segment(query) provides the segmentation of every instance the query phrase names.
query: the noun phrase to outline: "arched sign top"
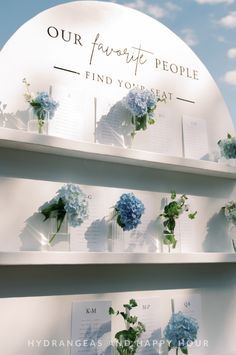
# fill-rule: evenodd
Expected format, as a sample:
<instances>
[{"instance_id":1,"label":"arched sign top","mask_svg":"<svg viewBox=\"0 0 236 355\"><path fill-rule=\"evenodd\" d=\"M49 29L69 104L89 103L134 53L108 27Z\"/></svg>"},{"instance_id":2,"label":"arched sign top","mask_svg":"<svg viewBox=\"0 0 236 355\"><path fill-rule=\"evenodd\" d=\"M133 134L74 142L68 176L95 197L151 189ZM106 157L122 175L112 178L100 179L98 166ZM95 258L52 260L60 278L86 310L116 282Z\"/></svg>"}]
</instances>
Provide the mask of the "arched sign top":
<instances>
[{"instance_id":1,"label":"arched sign top","mask_svg":"<svg viewBox=\"0 0 236 355\"><path fill-rule=\"evenodd\" d=\"M76 1L51 8L37 15L19 28L6 44L0 54L0 101L7 103L10 111L17 112L24 111L26 107L23 97L24 88L22 84L22 78L26 77L31 83L34 90L39 91L51 86L55 88L62 87L78 88L82 95L97 97L112 98L115 102L123 97L134 86L151 89L158 97L166 99L166 107L179 118L185 115L206 119L210 149L214 149L217 141L229 131L233 132L233 123L223 99L213 79L201 61L184 42L164 25L150 17L136 10L112 3L96 1Z\"/></svg>"}]
</instances>

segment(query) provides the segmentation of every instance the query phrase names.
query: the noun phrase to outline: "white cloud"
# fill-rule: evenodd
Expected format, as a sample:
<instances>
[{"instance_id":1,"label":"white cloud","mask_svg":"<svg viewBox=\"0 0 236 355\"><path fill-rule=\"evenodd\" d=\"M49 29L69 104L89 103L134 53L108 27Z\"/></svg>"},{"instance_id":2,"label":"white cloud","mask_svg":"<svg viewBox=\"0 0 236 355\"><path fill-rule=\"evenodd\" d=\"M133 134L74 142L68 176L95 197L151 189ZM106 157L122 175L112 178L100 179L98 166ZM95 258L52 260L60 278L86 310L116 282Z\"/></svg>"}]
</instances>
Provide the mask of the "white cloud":
<instances>
[{"instance_id":1,"label":"white cloud","mask_svg":"<svg viewBox=\"0 0 236 355\"><path fill-rule=\"evenodd\" d=\"M234 70L226 72L223 78L223 81L228 84L234 86L236 86L236 70Z\"/></svg>"},{"instance_id":2,"label":"white cloud","mask_svg":"<svg viewBox=\"0 0 236 355\"><path fill-rule=\"evenodd\" d=\"M182 30L181 31L182 36L181 34L182 39L187 43L185 44L187 44L191 47L196 46L199 42L199 41L196 35L193 30L194 29L188 28L186 28Z\"/></svg>"},{"instance_id":3,"label":"white cloud","mask_svg":"<svg viewBox=\"0 0 236 355\"><path fill-rule=\"evenodd\" d=\"M218 4L222 3L231 4L235 2L235 0L194 0L198 3L201 4Z\"/></svg>"},{"instance_id":4,"label":"white cloud","mask_svg":"<svg viewBox=\"0 0 236 355\"><path fill-rule=\"evenodd\" d=\"M146 1L142 0L134 0L136 1L127 2L122 5L124 5L141 11L153 17L158 18L156 19L162 18L167 15L167 13L165 9L157 5L150 4Z\"/></svg>"},{"instance_id":5,"label":"white cloud","mask_svg":"<svg viewBox=\"0 0 236 355\"><path fill-rule=\"evenodd\" d=\"M234 11L230 12L227 16L221 18L218 22L218 23L224 27L229 28L236 28L236 11Z\"/></svg>"},{"instance_id":6,"label":"white cloud","mask_svg":"<svg viewBox=\"0 0 236 355\"><path fill-rule=\"evenodd\" d=\"M217 41L221 43L225 43L226 41L224 37L224 36L221 35L216 37Z\"/></svg>"},{"instance_id":7,"label":"white cloud","mask_svg":"<svg viewBox=\"0 0 236 355\"><path fill-rule=\"evenodd\" d=\"M149 15L157 19L159 19L167 16L170 17L174 14L182 10L182 8L174 3L175 2L169 1L165 2L163 6L162 7L158 5L150 3L146 0L132 0L134 1L129 1L124 3L123 5L126 6L136 9ZM113 0L113 2L115 1L117 0Z\"/></svg>"},{"instance_id":8,"label":"white cloud","mask_svg":"<svg viewBox=\"0 0 236 355\"><path fill-rule=\"evenodd\" d=\"M236 59L236 48L230 48L227 53L228 58L232 59Z\"/></svg>"},{"instance_id":9,"label":"white cloud","mask_svg":"<svg viewBox=\"0 0 236 355\"><path fill-rule=\"evenodd\" d=\"M181 11L182 9L181 7L170 1L169 1L165 3L165 8L170 11L175 12Z\"/></svg>"}]
</instances>

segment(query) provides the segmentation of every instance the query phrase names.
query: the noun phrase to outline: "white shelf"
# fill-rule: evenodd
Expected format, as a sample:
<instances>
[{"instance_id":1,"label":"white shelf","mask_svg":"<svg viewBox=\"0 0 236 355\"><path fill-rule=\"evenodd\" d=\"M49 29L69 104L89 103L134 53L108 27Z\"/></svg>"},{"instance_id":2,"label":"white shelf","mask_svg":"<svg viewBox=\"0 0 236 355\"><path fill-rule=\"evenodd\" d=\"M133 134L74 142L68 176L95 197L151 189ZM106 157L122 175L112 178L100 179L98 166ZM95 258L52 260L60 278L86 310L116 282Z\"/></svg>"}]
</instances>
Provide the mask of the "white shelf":
<instances>
[{"instance_id":1,"label":"white shelf","mask_svg":"<svg viewBox=\"0 0 236 355\"><path fill-rule=\"evenodd\" d=\"M213 162L200 160L188 159L178 157L166 156L158 153L128 149L92 143L74 141L62 138L44 135L40 135L12 129L0 128L0 147L58 155L72 157L117 163L129 165L133 165L170 171L189 173L201 175L218 177L230 179L236 179L236 168Z\"/></svg>"},{"instance_id":2,"label":"white shelf","mask_svg":"<svg viewBox=\"0 0 236 355\"><path fill-rule=\"evenodd\" d=\"M236 263L236 254L224 253L188 253L176 254L140 253L95 253L65 252L59 252L51 251L47 252L35 251L17 251L15 252L0 252L0 265L78 265L111 264L187 264L232 263Z\"/></svg>"}]
</instances>

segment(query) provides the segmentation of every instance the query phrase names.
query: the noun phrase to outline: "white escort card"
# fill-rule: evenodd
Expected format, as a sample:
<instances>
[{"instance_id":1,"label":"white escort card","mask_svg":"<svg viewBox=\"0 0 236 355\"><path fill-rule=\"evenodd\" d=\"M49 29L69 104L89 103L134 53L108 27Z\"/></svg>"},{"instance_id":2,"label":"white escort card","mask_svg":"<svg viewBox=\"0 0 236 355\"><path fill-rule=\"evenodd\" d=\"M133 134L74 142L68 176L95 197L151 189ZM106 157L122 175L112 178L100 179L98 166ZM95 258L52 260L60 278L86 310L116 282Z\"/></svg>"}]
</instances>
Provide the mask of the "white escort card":
<instances>
[{"instance_id":1,"label":"white escort card","mask_svg":"<svg viewBox=\"0 0 236 355\"><path fill-rule=\"evenodd\" d=\"M71 337L74 346L71 349L71 355L111 355L111 317L109 314L109 308L111 305L111 301L89 301L87 302L73 302L72 307Z\"/></svg>"},{"instance_id":2,"label":"white escort card","mask_svg":"<svg viewBox=\"0 0 236 355\"><path fill-rule=\"evenodd\" d=\"M196 215L195 219L189 219L188 214L190 212L188 212L180 216L179 222L179 226L181 243L181 252L186 253L191 252L198 249L198 239L197 241L198 236L197 232L196 223L198 216Z\"/></svg>"},{"instance_id":3,"label":"white escort card","mask_svg":"<svg viewBox=\"0 0 236 355\"><path fill-rule=\"evenodd\" d=\"M97 143L110 145L115 146L129 147L131 144L131 139L130 134L132 131L132 125L128 123L129 121L129 113L122 104L121 100L109 97L102 97L96 96L96 128L95 135Z\"/></svg>"},{"instance_id":4,"label":"white escort card","mask_svg":"<svg viewBox=\"0 0 236 355\"><path fill-rule=\"evenodd\" d=\"M73 228L72 226L70 229L71 246L71 250L75 251L86 252L104 252L108 251L108 217L111 205L109 198L110 194L106 192L113 189L107 188L86 186L82 189L88 196L89 215L88 219L83 222L80 226ZM106 196L106 199L103 197Z\"/></svg>"},{"instance_id":5,"label":"white escort card","mask_svg":"<svg viewBox=\"0 0 236 355\"><path fill-rule=\"evenodd\" d=\"M137 149L150 151L160 153L165 155L181 157L183 156L182 141L182 126L181 117L178 116L172 111L166 107L164 102L157 103L157 108L155 112L154 118L156 122L148 127L146 131L140 131L136 134L132 144L132 148Z\"/></svg>"},{"instance_id":6,"label":"white escort card","mask_svg":"<svg viewBox=\"0 0 236 355\"><path fill-rule=\"evenodd\" d=\"M186 158L199 159L203 159L207 160L209 152L208 139L207 125L206 120L201 118L184 115L183 118L183 133L184 153L184 157Z\"/></svg>"},{"instance_id":7,"label":"white escort card","mask_svg":"<svg viewBox=\"0 0 236 355\"><path fill-rule=\"evenodd\" d=\"M86 95L86 93L77 88L72 87L68 88L60 86L55 86L52 90L52 94L54 99L59 103L59 105L52 120L49 121L49 135L51 135L74 140L85 141L94 141L95 114L95 108L94 97L90 95Z\"/></svg>"},{"instance_id":8,"label":"white escort card","mask_svg":"<svg viewBox=\"0 0 236 355\"><path fill-rule=\"evenodd\" d=\"M135 191L134 193L136 197L140 199L143 203L145 207L145 211L141 218L141 222L136 229L125 233L125 252L161 252L161 239L158 232L157 218L158 216L158 195L152 192Z\"/></svg>"},{"instance_id":9,"label":"white escort card","mask_svg":"<svg viewBox=\"0 0 236 355\"><path fill-rule=\"evenodd\" d=\"M142 355L152 355L157 354L157 350L160 342L162 332L161 331L161 302L160 298L146 298L142 299L138 299L137 302L138 305L137 308L134 308L134 313L138 318L138 320L142 322L145 326L146 331L143 333L139 342L140 345L137 351L137 354Z\"/></svg>"}]
</instances>

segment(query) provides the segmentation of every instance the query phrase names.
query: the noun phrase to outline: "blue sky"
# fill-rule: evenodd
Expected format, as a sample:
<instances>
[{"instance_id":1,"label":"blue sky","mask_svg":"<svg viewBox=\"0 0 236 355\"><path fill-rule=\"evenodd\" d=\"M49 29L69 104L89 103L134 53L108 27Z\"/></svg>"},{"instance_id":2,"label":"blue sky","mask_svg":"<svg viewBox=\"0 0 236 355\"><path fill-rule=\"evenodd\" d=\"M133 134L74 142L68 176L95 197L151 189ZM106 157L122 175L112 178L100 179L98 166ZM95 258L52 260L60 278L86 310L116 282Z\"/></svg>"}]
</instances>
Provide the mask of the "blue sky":
<instances>
[{"instance_id":1,"label":"blue sky","mask_svg":"<svg viewBox=\"0 0 236 355\"><path fill-rule=\"evenodd\" d=\"M229 108L236 127L236 0L139 0L117 0L112 2L114 2L135 8L155 18L165 25L178 35L192 48L209 70L219 87ZM62 3L71 2L64 0L0 0L1 7L0 16L1 29L0 34L0 49L11 36L23 23L43 10Z\"/></svg>"}]
</instances>

